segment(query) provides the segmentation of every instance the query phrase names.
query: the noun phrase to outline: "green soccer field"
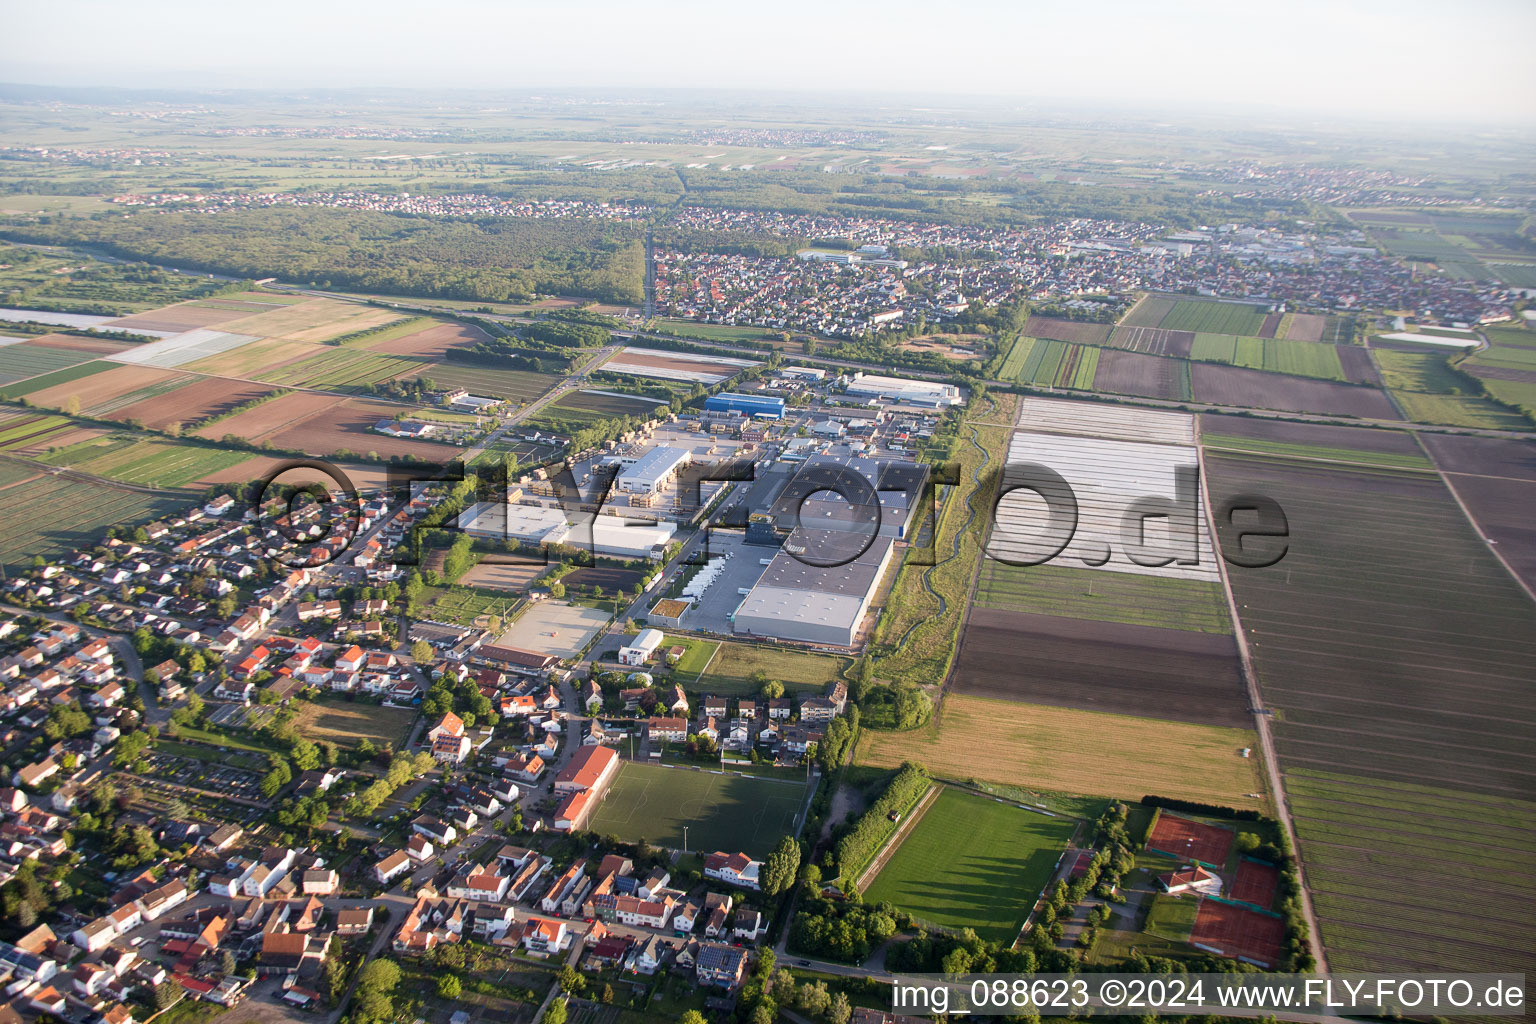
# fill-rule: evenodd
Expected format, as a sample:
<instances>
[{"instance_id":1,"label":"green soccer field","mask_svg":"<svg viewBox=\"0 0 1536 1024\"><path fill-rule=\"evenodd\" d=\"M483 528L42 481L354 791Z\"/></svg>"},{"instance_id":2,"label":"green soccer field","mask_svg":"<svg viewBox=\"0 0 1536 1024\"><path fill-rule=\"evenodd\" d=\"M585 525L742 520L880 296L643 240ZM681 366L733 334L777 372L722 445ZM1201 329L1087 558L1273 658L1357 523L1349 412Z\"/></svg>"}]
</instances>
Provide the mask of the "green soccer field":
<instances>
[{"instance_id":1,"label":"green soccer field","mask_svg":"<svg viewBox=\"0 0 1536 1024\"><path fill-rule=\"evenodd\" d=\"M1008 944L1016 937L1076 827L1077 819L1045 816L958 789L945 789L903 840L865 895L867 901L888 901L922 921L952 929L973 928L981 938Z\"/></svg>"},{"instance_id":2,"label":"green soccer field","mask_svg":"<svg viewBox=\"0 0 1536 1024\"><path fill-rule=\"evenodd\" d=\"M684 825L688 828L687 847L690 852L742 851L757 859L770 853L781 837L792 832L806 795L803 783L724 774L710 768L704 770L625 762L588 827L593 831L631 841L643 838L652 844L677 849L684 847Z\"/></svg>"}]
</instances>

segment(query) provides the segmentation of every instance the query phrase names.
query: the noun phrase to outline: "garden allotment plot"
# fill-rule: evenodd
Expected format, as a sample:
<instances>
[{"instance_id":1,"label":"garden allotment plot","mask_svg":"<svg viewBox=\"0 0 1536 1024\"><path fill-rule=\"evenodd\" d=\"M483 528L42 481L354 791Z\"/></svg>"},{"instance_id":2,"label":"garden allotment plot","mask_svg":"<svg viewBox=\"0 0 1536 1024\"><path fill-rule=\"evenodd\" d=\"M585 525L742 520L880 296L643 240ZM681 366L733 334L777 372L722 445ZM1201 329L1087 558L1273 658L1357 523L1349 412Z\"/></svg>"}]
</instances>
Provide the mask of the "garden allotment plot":
<instances>
[{"instance_id":1,"label":"garden allotment plot","mask_svg":"<svg viewBox=\"0 0 1536 1024\"><path fill-rule=\"evenodd\" d=\"M674 767L626 761L591 821L590 829L600 834L612 834L627 842L643 838L650 843L674 849L683 849L685 825L689 852L740 851L758 859L769 854L782 836L793 833L806 796L805 782L797 779L783 780L725 773L713 768Z\"/></svg>"}]
</instances>

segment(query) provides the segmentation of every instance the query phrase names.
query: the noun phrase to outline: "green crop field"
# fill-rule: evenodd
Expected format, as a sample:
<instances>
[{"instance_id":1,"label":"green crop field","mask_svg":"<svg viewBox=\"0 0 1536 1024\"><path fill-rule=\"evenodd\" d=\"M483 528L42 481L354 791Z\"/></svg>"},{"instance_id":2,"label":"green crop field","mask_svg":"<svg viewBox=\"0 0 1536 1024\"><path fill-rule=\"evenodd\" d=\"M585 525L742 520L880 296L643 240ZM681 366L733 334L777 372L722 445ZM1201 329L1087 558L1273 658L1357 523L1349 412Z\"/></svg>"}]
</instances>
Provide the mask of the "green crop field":
<instances>
[{"instance_id":1,"label":"green crop field","mask_svg":"<svg viewBox=\"0 0 1536 1024\"><path fill-rule=\"evenodd\" d=\"M1055 340L1028 338L1019 338L1014 343L999 373L999 379L1035 386L1072 388L1091 391L1093 379L1098 367L1100 348Z\"/></svg>"},{"instance_id":2,"label":"green crop field","mask_svg":"<svg viewBox=\"0 0 1536 1024\"><path fill-rule=\"evenodd\" d=\"M0 489L0 562L15 567L37 555L52 559L97 544L108 526L136 525L187 507L186 496L144 494L91 483L82 483L56 477L46 476Z\"/></svg>"},{"instance_id":3,"label":"green crop field","mask_svg":"<svg viewBox=\"0 0 1536 1024\"><path fill-rule=\"evenodd\" d=\"M29 375L18 383L11 383L9 387L0 388L0 398L12 399L46 389L55 385L72 382L113 368L117 365L103 360L91 360L51 371L38 376ZM7 346L0 361L7 369L0 371L0 383L21 379L10 373L10 367L14 365L9 357L18 346Z\"/></svg>"},{"instance_id":4,"label":"green crop field","mask_svg":"<svg viewBox=\"0 0 1536 1024\"><path fill-rule=\"evenodd\" d=\"M1493 398L1502 403L1517 408L1523 412L1528 420L1536 423L1536 381L1516 381L1488 378L1483 380L1484 387Z\"/></svg>"},{"instance_id":5,"label":"green crop field","mask_svg":"<svg viewBox=\"0 0 1536 1024\"><path fill-rule=\"evenodd\" d=\"M1198 333L1193 343L1190 358L1201 361L1219 362L1249 368L1329 380L1343 381L1347 379L1335 348L1327 344L1209 333Z\"/></svg>"},{"instance_id":6,"label":"green crop field","mask_svg":"<svg viewBox=\"0 0 1536 1024\"><path fill-rule=\"evenodd\" d=\"M1231 633L1233 629L1223 593L1218 583L1049 565L1014 566L988 558L984 562L974 597L975 605L1014 611L1214 633Z\"/></svg>"},{"instance_id":7,"label":"green crop field","mask_svg":"<svg viewBox=\"0 0 1536 1024\"><path fill-rule=\"evenodd\" d=\"M1488 269L1495 274L1508 286L1514 288L1536 288L1536 264L1520 263L1491 263Z\"/></svg>"},{"instance_id":8,"label":"green crop field","mask_svg":"<svg viewBox=\"0 0 1536 1024\"><path fill-rule=\"evenodd\" d=\"M253 458L250 452L155 440L136 440L130 435L117 435L110 438L86 442L53 454L47 461L81 471L130 483L160 487L180 487L192 484L206 476Z\"/></svg>"},{"instance_id":9,"label":"green crop field","mask_svg":"<svg viewBox=\"0 0 1536 1024\"><path fill-rule=\"evenodd\" d=\"M664 319L657 325L657 332L678 337L689 337L707 341L732 342L774 340L766 329L751 327L740 327L679 320Z\"/></svg>"},{"instance_id":10,"label":"green crop field","mask_svg":"<svg viewBox=\"0 0 1536 1024\"><path fill-rule=\"evenodd\" d=\"M429 365L410 376L417 378L429 378L439 388L463 388L476 395L499 398L526 403L549 390L557 381L556 375L514 370L504 370L464 363L443 362Z\"/></svg>"},{"instance_id":11,"label":"green crop field","mask_svg":"<svg viewBox=\"0 0 1536 1024\"><path fill-rule=\"evenodd\" d=\"M1018 934L1078 824L1077 819L1045 816L963 790L946 787L904 838L866 893L866 900L891 902L920 920L951 929L973 928L980 937L1006 945Z\"/></svg>"},{"instance_id":12,"label":"green crop field","mask_svg":"<svg viewBox=\"0 0 1536 1024\"><path fill-rule=\"evenodd\" d=\"M35 448L47 444L50 438L73 428L73 421L63 416L23 413L0 422L0 450L9 451L24 447Z\"/></svg>"},{"instance_id":13,"label":"green crop field","mask_svg":"<svg viewBox=\"0 0 1536 1024\"><path fill-rule=\"evenodd\" d=\"M683 681L691 681L701 673L715 656L720 645L716 642L687 637L681 637L667 634L661 647L665 649L674 646L684 646L685 653L672 668L675 677Z\"/></svg>"},{"instance_id":14,"label":"green crop field","mask_svg":"<svg viewBox=\"0 0 1536 1024\"><path fill-rule=\"evenodd\" d=\"M1472 391L1470 382L1453 370L1448 363L1449 354L1442 352L1409 352L1384 349L1371 349L1371 355L1379 370L1386 387L1393 390L1407 390L1441 394L1466 394Z\"/></svg>"},{"instance_id":15,"label":"green crop field","mask_svg":"<svg viewBox=\"0 0 1536 1024\"><path fill-rule=\"evenodd\" d=\"M1475 353L1470 359L1473 364L1525 370L1536 370L1536 331L1519 328L1488 328L1485 333L1490 346L1487 350Z\"/></svg>"},{"instance_id":16,"label":"green crop field","mask_svg":"<svg viewBox=\"0 0 1536 1024\"><path fill-rule=\"evenodd\" d=\"M1307 459L1332 461L1397 468L1433 470L1431 462L1420 453L1373 451L1216 434L1202 434L1202 446L1210 451L1241 452Z\"/></svg>"},{"instance_id":17,"label":"green crop field","mask_svg":"<svg viewBox=\"0 0 1536 1024\"><path fill-rule=\"evenodd\" d=\"M423 365L423 361L417 358L375 354L362 347L346 347L326 348L315 356L262 372L257 378L273 384L345 391L360 391L368 385L412 373Z\"/></svg>"},{"instance_id":18,"label":"green crop field","mask_svg":"<svg viewBox=\"0 0 1536 1024\"><path fill-rule=\"evenodd\" d=\"M1402 410L1405 417L1412 422L1463 427L1481 427L1501 429L1528 429L1531 424L1525 417L1490 400L1478 396L1427 394L1402 390L1394 390L1388 392Z\"/></svg>"},{"instance_id":19,"label":"green crop field","mask_svg":"<svg viewBox=\"0 0 1536 1024\"><path fill-rule=\"evenodd\" d=\"M97 360L97 356L92 353L54 348L24 343L5 346L0 354L0 384L13 384L19 381ZM28 387L20 389L8 388L3 394L7 397L17 394L24 394L35 389ZM67 376L49 383L59 383L76 378ZM100 369L105 369L109 364L104 364ZM85 376L89 374L83 373L77 376Z\"/></svg>"},{"instance_id":20,"label":"green crop field","mask_svg":"<svg viewBox=\"0 0 1536 1024\"><path fill-rule=\"evenodd\" d=\"M1178 299L1157 326L1166 329L1254 337L1263 325L1266 314L1261 306L1239 303Z\"/></svg>"},{"instance_id":21,"label":"green crop field","mask_svg":"<svg viewBox=\"0 0 1536 1024\"><path fill-rule=\"evenodd\" d=\"M723 773L717 769L662 766L625 761L588 827L599 834L612 834L625 841L647 840L651 844L682 850L686 838L687 849L692 852L739 851L760 859L772 850L782 836L793 833L807 793L804 780L785 781Z\"/></svg>"},{"instance_id":22,"label":"green crop field","mask_svg":"<svg viewBox=\"0 0 1536 1024\"><path fill-rule=\"evenodd\" d=\"M789 691L819 691L839 677L849 659L724 641L696 685L701 693L721 695L737 695L754 693L757 688L751 679L754 672L761 670L771 679L779 679Z\"/></svg>"}]
</instances>

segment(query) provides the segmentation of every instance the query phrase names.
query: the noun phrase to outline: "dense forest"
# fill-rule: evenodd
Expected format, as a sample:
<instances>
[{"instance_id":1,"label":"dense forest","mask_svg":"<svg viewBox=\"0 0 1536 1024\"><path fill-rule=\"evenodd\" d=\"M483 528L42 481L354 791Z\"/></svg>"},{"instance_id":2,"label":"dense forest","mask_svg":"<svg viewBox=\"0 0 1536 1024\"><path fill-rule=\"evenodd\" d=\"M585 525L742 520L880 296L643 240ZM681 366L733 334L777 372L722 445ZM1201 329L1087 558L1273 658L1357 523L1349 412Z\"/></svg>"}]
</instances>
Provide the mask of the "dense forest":
<instances>
[{"instance_id":1,"label":"dense forest","mask_svg":"<svg viewBox=\"0 0 1536 1024\"><path fill-rule=\"evenodd\" d=\"M292 282L347 290L486 301L524 301L540 293L576 295L620 303L643 302L644 250L640 229L632 225L584 220L450 220L314 208L270 208L213 214L148 212L5 226L0 233L15 240L57 244L90 244L120 257L251 278L274 276Z\"/></svg>"}]
</instances>

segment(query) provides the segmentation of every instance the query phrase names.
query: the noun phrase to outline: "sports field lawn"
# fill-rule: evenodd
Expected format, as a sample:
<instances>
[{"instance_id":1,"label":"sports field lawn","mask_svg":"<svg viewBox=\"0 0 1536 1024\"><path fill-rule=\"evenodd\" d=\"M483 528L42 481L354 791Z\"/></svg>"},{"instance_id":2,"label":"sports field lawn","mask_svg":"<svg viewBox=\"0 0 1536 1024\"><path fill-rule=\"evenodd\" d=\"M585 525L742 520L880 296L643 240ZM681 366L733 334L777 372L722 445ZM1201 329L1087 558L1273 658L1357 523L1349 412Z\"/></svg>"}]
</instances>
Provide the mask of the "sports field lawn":
<instances>
[{"instance_id":1,"label":"sports field lawn","mask_svg":"<svg viewBox=\"0 0 1536 1024\"><path fill-rule=\"evenodd\" d=\"M342 747L354 747L366 737L377 749L389 744L399 750L407 740L407 732L418 713L415 709L387 707L337 698L327 697L312 701L298 702L299 715L294 724L298 736L313 741L331 741Z\"/></svg>"},{"instance_id":2,"label":"sports field lawn","mask_svg":"<svg viewBox=\"0 0 1536 1024\"><path fill-rule=\"evenodd\" d=\"M732 695L754 693L758 687L751 681L752 674L760 668L771 679L777 679L784 683L786 690L818 691L837 678L849 660L844 658L726 642L720 644L717 653L698 682L698 689L705 694Z\"/></svg>"},{"instance_id":3,"label":"sports field lawn","mask_svg":"<svg viewBox=\"0 0 1536 1024\"><path fill-rule=\"evenodd\" d=\"M1034 789L1136 800L1149 793L1242 808L1265 809L1268 801L1247 795L1264 791L1258 757L1241 758L1239 749L1258 746L1252 730L1132 717L1127 715L1046 706L951 693L928 726L906 732L863 730L854 760L857 764L889 768L910 760L924 765L937 777L964 781L970 779Z\"/></svg>"},{"instance_id":4,"label":"sports field lawn","mask_svg":"<svg viewBox=\"0 0 1536 1024\"><path fill-rule=\"evenodd\" d=\"M687 825L687 848L692 852L742 851L758 859L769 854L783 835L792 833L806 794L803 781L790 782L722 773L712 769L695 769L626 762L590 822L590 830L631 842L643 838L652 844L682 850Z\"/></svg>"},{"instance_id":5,"label":"sports field lawn","mask_svg":"<svg viewBox=\"0 0 1536 1024\"><path fill-rule=\"evenodd\" d=\"M972 927L982 938L1007 944L1017 935L1078 823L1072 818L1048 817L958 789L946 788L911 830L865 894L868 901L889 901L922 921L954 929Z\"/></svg>"},{"instance_id":6,"label":"sports field lawn","mask_svg":"<svg viewBox=\"0 0 1536 1024\"><path fill-rule=\"evenodd\" d=\"M973 601L977 605L1015 611L1215 633L1232 633L1231 620L1220 585L1214 582L1101 571L1054 565L1014 566L988 558L984 562Z\"/></svg>"},{"instance_id":7,"label":"sports field lawn","mask_svg":"<svg viewBox=\"0 0 1536 1024\"><path fill-rule=\"evenodd\" d=\"M714 657L720 644L711 641L666 635L662 647L663 651L673 646L683 646L687 651L672 668L674 675L680 679L688 680L698 676Z\"/></svg>"}]
</instances>

